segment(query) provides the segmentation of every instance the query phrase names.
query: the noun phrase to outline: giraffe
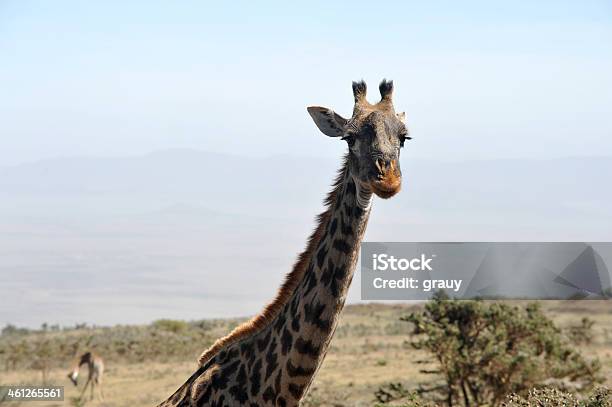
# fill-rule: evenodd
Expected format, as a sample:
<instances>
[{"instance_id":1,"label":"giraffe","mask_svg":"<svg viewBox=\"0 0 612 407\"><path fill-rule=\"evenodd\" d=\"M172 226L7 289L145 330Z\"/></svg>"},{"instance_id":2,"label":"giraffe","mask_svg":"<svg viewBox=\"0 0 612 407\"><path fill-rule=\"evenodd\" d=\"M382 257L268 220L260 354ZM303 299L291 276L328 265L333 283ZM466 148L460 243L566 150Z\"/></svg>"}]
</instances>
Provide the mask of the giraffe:
<instances>
[{"instance_id":1,"label":"giraffe","mask_svg":"<svg viewBox=\"0 0 612 407\"><path fill-rule=\"evenodd\" d=\"M86 352L75 359L72 369L68 375L68 377L76 387L78 384L78 378L80 367L85 364L88 368L88 377L79 397L82 399L88 385L91 387L91 401L94 397L94 387L98 387L98 397L101 401L104 398L102 388L102 379L104 368L104 363L101 357L91 352Z\"/></svg>"},{"instance_id":2,"label":"giraffe","mask_svg":"<svg viewBox=\"0 0 612 407\"><path fill-rule=\"evenodd\" d=\"M409 138L404 113L396 114L392 103L393 81L382 80L379 87L382 100L372 105L366 99L366 85L364 81L353 82L354 107L352 117L347 120L327 107L311 106L306 109L321 132L330 137L339 138L347 142L348 149L335 181L325 201L326 210L317 217L317 225L291 271L286 277L275 298L256 316L217 341L200 356L198 370L171 396L157 407L216 406L298 406L304 396L323 361L336 328L356 266L359 248L369 217L373 195L386 199L398 193L401 186L401 174L399 162L400 149Z\"/></svg>"}]
</instances>

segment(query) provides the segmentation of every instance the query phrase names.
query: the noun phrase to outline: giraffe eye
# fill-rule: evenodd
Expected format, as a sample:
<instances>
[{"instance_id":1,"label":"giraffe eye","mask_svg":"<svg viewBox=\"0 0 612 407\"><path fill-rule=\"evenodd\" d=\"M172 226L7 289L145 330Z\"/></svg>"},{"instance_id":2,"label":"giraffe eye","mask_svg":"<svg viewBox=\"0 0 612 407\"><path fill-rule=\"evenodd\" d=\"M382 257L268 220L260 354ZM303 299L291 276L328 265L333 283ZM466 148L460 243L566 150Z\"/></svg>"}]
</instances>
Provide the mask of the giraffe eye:
<instances>
[{"instance_id":1,"label":"giraffe eye","mask_svg":"<svg viewBox=\"0 0 612 407\"><path fill-rule=\"evenodd\" d=\"M412 138L413 137L409 137L407 132L399 135L400 143L400 147L404 147L404 144L406 140L411 140Z\"/></svg>"},{"instance_id":2,"label":"giraffe eye","mask_svg":"<svg viewBox=\"0 0 612 407\"><path fill-rule=\"evenodd\" d=\"M341 138L346 141L347 141L349 147L352 147L355 143L356 138L354 134L347 134Z\"/></svg>"}]
</instances>

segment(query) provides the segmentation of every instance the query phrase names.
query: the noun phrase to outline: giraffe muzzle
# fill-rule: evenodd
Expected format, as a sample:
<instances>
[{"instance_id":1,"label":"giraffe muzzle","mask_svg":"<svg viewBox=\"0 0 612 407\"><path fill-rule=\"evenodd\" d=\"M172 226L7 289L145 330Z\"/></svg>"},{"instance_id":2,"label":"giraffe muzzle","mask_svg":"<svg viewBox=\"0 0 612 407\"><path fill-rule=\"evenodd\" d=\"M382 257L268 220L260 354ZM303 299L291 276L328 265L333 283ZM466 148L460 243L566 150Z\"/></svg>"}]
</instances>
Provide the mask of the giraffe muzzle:
<instances>
[{"instance_id":1,"label":"giraffe muzzle","mask_svg":"<svg viewBox=\"0 0 612 407\"><path fill-rule=\"evenodd\" d=\"M381 198L387 199L397 194L401 188L401 172L397 163L397 160L393 160L385 161L381 159L376 159L375 163L377 171L376 177L370 181L370 187L375 194Z\"/></svg>"}]
</instances>

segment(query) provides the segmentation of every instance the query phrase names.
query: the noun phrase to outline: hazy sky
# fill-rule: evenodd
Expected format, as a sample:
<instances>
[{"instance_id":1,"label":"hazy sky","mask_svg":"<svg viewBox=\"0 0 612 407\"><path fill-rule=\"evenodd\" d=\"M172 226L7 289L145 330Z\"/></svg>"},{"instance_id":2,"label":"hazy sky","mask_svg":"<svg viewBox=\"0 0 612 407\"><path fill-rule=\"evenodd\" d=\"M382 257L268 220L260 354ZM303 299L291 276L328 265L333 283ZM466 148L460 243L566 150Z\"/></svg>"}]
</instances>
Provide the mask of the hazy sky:
<instances>
[{"instance_id":1,"label":"hazy sky","mask_svg":"<svg viewBox=\"0 0 612 407\"><path fill-rule=\"evenodd\" d=\"M176 146L253 155L279 154L336 155L342 146L318 133L304 109L309 104L329 105L345 116L351 109L350 80L364 78L370 83L370 99L377 99L377 82L384 77L396 80L396 107L407 112L409 126L415 138L410 154L425 158L457 159L515 157L548 157L609 154L612 150L612 7L610 1L414 2L270 2L263 6L256 2L54 1L0 0L0 166L55 156L137 154Z\"/></svg>"}]
</instances>

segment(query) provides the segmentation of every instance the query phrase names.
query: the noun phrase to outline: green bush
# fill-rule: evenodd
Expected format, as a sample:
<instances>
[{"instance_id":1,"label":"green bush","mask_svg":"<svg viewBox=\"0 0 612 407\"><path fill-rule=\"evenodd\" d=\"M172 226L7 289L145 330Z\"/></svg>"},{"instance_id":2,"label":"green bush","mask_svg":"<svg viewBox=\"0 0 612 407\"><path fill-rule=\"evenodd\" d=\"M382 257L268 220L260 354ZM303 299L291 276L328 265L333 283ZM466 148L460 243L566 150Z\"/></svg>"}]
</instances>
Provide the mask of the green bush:
<instances>
[{"instance_id":1,"label":"green bush","mask_svg":"<svg viewBox=\"0 0 612 407\"><path fill-rule=\"evenodd\" d=\"M525 398L517 395L510 395L502 405L504 407L533 407L537 406L556 407L566 407L570 406L583 407L612 407L612 397L609 390L605 388L601 388L594 392L589 398L582 400L578 399L575 395L552 388L546 388L542 389L532 389Z\"/></svg>"},{"instance_id":2,"label":"green bush","mask_svg":"<svg viewBox=\"0 0 612 407\"><path fill-rule=\"evenodd\" d=\"M186 331L189 327L188 323L184 321L178 320L165 319L161 319L153 322L152 326L161 330L176 333L180 333Z\"/></svg>"},{"instance_id":3,"label":"green bush","mask_svg":"<svg viewBox=\"0 0 612 407\"><path fill-rule=\"evenodd\" d=\"M501 407L612 407L612 392L606 388L599 388L588 397L580 400L576 395L558 390L553 388L543 388L541 389L533 389L524 397L514 394L507 397L505 401L501 403ZM393 404L393 407L436 407L430 402L422 400L416 393L404 392L403 401L399 404ZM388 404L375 404L374 407L391 406Z\"/></svg>"},{"instance_id":4,"label":"green bush","mask_svg":"<svg viewBox=\"0 0 612 407\"><path fill-rule=\"evenodd\" d=\"M427 350L436 361L437 369L422 371L437 377L439 382L418 388L420 394L428 394L431 399L450 406L499 405L510 393L525 397L530 389L546 385L571 385L579 391L587 391L603 379L599 376L600 366L598 361L588 361L583 358L551 320L544 315L537 304L530 304L524 307L478 301L449 301L441 296L427 303L424 310L401 318L414 324L415 339L411 343L414 348Z\"/></svg>"},{"instance_id":5,"label":"green bush","mask_svg":"<svg viewBox=\"0 0 612 407\"><path fill-rule=\"evenodd\" d=\"M71 362L76 355L88 350L92 350L98 353L109 363L120 362L136 363L146 361L156 361L161 362L191 360L195 361L201 353L218 337L228 332L238 320L215 320L188 322L171 320L157 320L149 325L135 326L116 326L111 328L89 327L83 324L73 328L65 328L61 331L52 329L29 330L7 325L0 336L0 370L40 369L44 379L49 369L60 367L69 368Z\"/></svg>"},{"instance_id":6,"label":"green bush","mask_svg":"<svg viewBox=\"0 0 612 407\"><path fill-rule=\"evenodd\" d=\"M579 345L583 344L588 345L592 343L594 335L593 331L594 321L587 317L583 317L580 324L570 326L567 330L567 334L570 339L574 344Z\"/></svg>"}]
</instances>

